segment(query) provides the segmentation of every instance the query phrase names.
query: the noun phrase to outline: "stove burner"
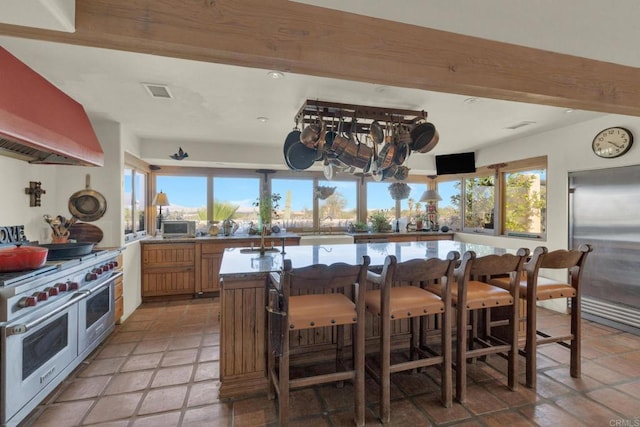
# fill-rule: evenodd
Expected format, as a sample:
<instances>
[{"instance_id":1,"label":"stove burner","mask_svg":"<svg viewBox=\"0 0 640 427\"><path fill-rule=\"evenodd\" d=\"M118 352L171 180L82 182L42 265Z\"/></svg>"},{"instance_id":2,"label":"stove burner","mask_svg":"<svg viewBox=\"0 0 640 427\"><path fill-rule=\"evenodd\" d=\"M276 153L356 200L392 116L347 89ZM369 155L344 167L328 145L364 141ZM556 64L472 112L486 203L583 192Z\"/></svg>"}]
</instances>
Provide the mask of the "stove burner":
<instances>
[{"instance_id":1,"label":"stove burner","mask_svg":"<svg viewBox=\"0 0 640 427\"><path fill-rule=\"evenodd\" d=\"M12 272L4 273L0 273L0 286L4 287L23 280L35 277L39 275L53 271L57 269L57 265L44 265L46 266L37 269L24 271Z\"/></svg>"},{"instance_id":2,"label":"stove burner","mask_svg":"<svg viewBox=\"0 0 640 427\"><path fill-rule=\"evenodd\" d=\"M31 280L44 274L66 269L84 263L90 263L97 257L108 252L105 250L94 250L94 251L83 256L65 259L50 260L46 262L44 267L32 270L4 273L0 273L0 287L7 287L29 279Z\"/></svg>"}]
</instances>

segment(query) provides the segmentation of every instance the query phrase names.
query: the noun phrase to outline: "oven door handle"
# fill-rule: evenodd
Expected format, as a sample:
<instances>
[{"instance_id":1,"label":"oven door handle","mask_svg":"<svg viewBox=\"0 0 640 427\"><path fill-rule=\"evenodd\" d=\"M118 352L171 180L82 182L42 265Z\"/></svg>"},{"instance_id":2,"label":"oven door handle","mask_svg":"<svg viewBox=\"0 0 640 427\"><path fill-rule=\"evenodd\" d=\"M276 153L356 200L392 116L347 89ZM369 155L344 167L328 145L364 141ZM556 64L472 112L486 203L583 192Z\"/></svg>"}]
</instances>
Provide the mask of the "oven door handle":
<instances>
[{"instance_id":1,"label":"oven door handle","mask_svg":"<svg viewBox=\"0 0 640 427\"><path fill-rule=\"evenodd\" d=\"M123 272L118 272L113 274L112 274L109 278L99 285L91 289L84 289L79 291L80 293L85 294L88 296L97 292L101 290L107 286L113 281L119 277L123 275Z\"/></svg>"},{"instance_id":2,"label":"oven door handle","mask_svg":"<svg viewBox=\"0 0 640 427\"><path fill-rule=\"evenodd\" d=\"M88 294L82 293L77 293L68 301L62 305L31 322L24 324L20 324L13 326L6 326L5 333L7 337L12 335L23 334L29 331L69 308L71 306L78 303L79 301L88 297Z\"/></svg>"}]
</instances>

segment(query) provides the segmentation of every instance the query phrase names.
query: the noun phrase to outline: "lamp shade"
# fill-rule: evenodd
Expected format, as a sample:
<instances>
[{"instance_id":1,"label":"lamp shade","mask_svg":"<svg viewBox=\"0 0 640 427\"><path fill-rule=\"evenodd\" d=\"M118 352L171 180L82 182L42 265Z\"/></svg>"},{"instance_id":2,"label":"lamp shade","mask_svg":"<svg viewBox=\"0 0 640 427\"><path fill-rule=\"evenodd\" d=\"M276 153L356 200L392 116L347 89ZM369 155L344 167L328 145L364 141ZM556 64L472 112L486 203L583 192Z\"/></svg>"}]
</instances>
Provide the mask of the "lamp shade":
<instances>
[{"instance_id":1,"label":"lamp shade","mask_svg":"<svg viewBox=\"0 0 640 427\"><path fill-rule=\"evenodd\" d=\"M154 198L152 202L152 205L157 206L169 206L170 204L167 196L166 193L162 192L157 193Z\"/></svg>"},{"instance_id":2,"label":"lamp shade","mask_svg":"<svg viewBox=\"0 0 640 427\"><path fill-rule=\"evenodd\" d=\"M427 189L422 195L419 201L422 202L441 201L442 199L436 190L432 189Z\"/></svg>"}]
</instances>

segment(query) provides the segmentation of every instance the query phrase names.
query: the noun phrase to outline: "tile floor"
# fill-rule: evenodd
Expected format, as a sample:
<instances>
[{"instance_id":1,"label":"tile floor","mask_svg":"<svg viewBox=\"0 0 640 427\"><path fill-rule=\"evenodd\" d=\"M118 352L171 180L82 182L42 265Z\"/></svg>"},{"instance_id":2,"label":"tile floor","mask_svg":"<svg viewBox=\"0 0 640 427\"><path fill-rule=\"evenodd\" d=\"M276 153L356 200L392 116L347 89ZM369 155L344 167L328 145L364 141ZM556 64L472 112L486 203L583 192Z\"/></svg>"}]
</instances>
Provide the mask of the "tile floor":
<instances>
[{"instance_id":1,"label":"tile floor","mask_svg":"<svg viewBox=\"0 0 640 427\"><path fill-rule=\"evenodd\" d=\"M196 300L142 305L110 336L106 342L25 421L24 426L154 426L277 426L275 403L260 395L225 403L217 399L219 371L219 302L213 298ZM640 426L640 337L585 320L583 348L583 379L572 379L568 373L569 350L554 344L540 348L538 386L536 392L521 386L517 392L509 391L504 384L505 360L499 357L490 358L488 362L470 365L468 402L445 409L438 401L437 370L421 374L394 374L392 381L392 426L505 426ZM351 426L351 386L346 384L342 389L327 385L295 391L292 395L292 426ZM367 383L367 425L377 425L377 386L370 379ZM539 320L548 328L565 328L569 317L540 308Z\"/></svg>"}]
</instances>

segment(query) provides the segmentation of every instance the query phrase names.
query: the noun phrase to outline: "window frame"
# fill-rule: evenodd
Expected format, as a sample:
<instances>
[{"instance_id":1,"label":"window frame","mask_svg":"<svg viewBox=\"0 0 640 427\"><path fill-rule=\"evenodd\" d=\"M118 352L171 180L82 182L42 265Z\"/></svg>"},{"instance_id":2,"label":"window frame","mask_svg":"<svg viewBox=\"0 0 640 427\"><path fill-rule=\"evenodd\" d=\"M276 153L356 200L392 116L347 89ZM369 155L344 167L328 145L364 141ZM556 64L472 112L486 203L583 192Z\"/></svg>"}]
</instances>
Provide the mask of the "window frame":
<instances>
[{"instance_id":1,"label":"window frame","mask_svg":"<svg viewBox=\"0 0 640 427\"><path fill-rule=\"evenodd\" d=\"M123 220L124 218L124 211L129 207L131 207L133 231L127 234L124 228L125 221L123 221L123 228L122 232L124 236L124 241L127 243L147 237L150 233L148 232L150 225L155 223L150 220L151 216L155 222L155 216L151 215L152 210L150 194L152 194L150 191L152 177L150 168L148 164L128 152L125 152L123 165L122 176L123 181L122 184L124 189L124 175L126 170L131 170L132 174L131 178L132 182L131 206L128 206L124 199L126 193L123 191ZM136 197L136 175L141 174L145 176L145 188L141 190L145 195L145 211L144 216L145 226L145 230L135 230L135 221L133 220L137 215L135 203Z\"/></svg>"},{"instance_id":2,"label":"window frame","mask_svg":"<svg viewBox=\"0 0 640 427\"><path fill-rule=\"evenodd\" d=\"M546 238L546 233L519 233L515 236L505 233L504 215L505 184L506 174L516 172L530 170L544 170L547 174L547 155L533 158L513 161L477 168L475 173L450 175L441 175L435 179L435 184L447 181L460 181L461 187L461 197L464 197L465 179L485 176L489 174L494 175L495 186L494 201L494 229L465 229L464 223L465 213L464 199L461 199L460 213L463 223L462 230L451 230L458 232L470 232L497 236L542 239ZM163 175L186 176L194 175L207 177L207 218L211 221L213 213L212 207L213 199L213 177L229 177L260 178L260 194L271 193L271 179L312 180L314 192L320 181L326 181L322 172L314 171L266 170L259 169L254 171L245 169L213 168L203 168L199 167L189 168L174 166L163 166L161 170L152 170L147 178L148 196L148 201L152 200L152 196L156 191L156 176ZM368 219L367 194L367 182L375 182L371 177L344 174L335 179L341 181L356 181L356 199L357 221L367 223ZM429 188L433 185L432 177L424 175L414 175L403 181L409 185L413 183L424 184ZM313 197L313 232L321 229L317 197ZM156 212L148 207L147 226L155 220ZM396 201L394 214L397 219L401 214L401 201ZM291 228L287 227L288 231L295 232L312 231L305 227L297 228ZM389 184L396 181L389 180Z\"/></svg>"},{"instance_id":3,"label":"window frame","mask_svg":"<svg viewBox=\"0 0 640 427\"><path fill-rule=\"evenodd\" d=\"M506 230L505 222L506 216L506 174L531 170L543 170L546 176L548 172L547 156L536 157L496 164L477 168L475 173L462 174L442 175L437 178L438 183L454 181L460 181L461 194L460 214L462 219L462 228L459 232L471 233L516 238L538 239L542 240L546 239L546 230L540 233L522 232L510 232ZM475 227L467 227L465 223L466 219L466 206L464 202L466 195L466 180L487 176L494 175L494 229L483 229ZM546 222L547 209L541 214L545 216L544 222ZM549 204L545 195L545 207ZM548 188L544 194L548 195ZM545 185L549 182L547 178Z\"/></svg>"}]
</instances>

